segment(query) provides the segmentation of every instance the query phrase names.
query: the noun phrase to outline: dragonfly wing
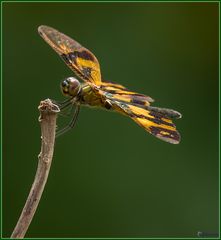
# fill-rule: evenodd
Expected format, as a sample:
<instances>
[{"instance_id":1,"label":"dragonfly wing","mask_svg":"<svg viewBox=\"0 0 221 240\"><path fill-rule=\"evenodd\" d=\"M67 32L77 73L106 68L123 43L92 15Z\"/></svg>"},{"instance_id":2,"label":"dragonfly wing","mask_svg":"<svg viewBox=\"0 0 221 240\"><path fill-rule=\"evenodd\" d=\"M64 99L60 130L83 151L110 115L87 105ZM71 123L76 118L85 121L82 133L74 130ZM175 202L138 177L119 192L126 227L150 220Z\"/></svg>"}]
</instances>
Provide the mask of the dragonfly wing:
<instances>
[{"instance_id":1,"label":"dragonfly wing","mask_svg":"<svg viewBox=\"0 0 221 240\"><path fill-rule=\"evenodd\" d=\"M112 107L117 111L127 115L128 116L139 125L145 129L148 132L158 138L164 141L174 144L178 144L180 141L180 135L172 121L168 116L158 111L144 109L143 106L136 106L131 104L120 102L116 100L111 100Z\"/></svg>"},{"instance_id":2,"label":"dragonfly wing","mask_svg":"<svg viewBox=\"0 0 221 240\"><path fill-rule=\"evenodd\" d=\"M41 26L37 29L42 38L57 52L64 61L70 68L72 70L83 80L88 81L97 85L101 84L101 75L99 63L96 57L87 49L82 46L76 41L72 39L66 35L60 32L53 28L46 26Z\"/></svg>"},{"instance_id":3,"label":"dragonfly wing","mask_svg":"<svg viewBox=\"0 0 221 240\"><path fill-rule=\"evenodd\" d=\"M104 95L110 99L117 100L121 102L131 103L132 104L145 106L149 106L151 102L155 102L154 101L151 97L131 91L119 84L117 84L110 82L102 82L100 86L101 93L100 94Z\"/></svg>"}]
</instances>

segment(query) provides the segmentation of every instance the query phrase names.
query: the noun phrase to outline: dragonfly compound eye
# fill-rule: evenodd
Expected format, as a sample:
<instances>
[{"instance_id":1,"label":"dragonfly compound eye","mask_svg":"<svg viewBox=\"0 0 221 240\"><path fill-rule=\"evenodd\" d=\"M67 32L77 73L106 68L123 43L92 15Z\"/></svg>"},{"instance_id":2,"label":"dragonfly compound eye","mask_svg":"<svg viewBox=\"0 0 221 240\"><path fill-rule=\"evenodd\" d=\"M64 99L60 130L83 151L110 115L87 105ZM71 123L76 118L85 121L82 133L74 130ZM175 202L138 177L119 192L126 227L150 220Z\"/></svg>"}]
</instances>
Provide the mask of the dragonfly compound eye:
<instances>
[{"instance_id":1,"label":"dragonfly compound eye","mask_svg":"<svg viewBox=\"0 0 221 240\"><path fill-rule=\"evenodd\" d=\"M61 89L62 93L66 96L70 96L74 97L75 96L79 93L81 86L80 82L75 78L73 77L69 77L62 81L61 85Z\"/></svg>"}]
</instances>

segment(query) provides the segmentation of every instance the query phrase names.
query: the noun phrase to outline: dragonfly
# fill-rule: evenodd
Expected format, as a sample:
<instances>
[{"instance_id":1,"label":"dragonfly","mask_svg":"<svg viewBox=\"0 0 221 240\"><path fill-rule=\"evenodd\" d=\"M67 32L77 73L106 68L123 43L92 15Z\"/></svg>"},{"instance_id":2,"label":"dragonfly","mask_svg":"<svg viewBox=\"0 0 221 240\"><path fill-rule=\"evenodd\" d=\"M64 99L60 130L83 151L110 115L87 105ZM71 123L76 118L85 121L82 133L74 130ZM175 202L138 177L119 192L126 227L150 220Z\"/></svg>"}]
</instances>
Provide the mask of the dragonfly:
<instances>
[{"instance_id":1,"label":"dragonfly","mask_svg":"<svg viewBox=\"0 0 221 240\"><path fill-rule=\"evenodd\" d=\"M172 109L150 106L154 101L151 97L131 91L122 85L114 82L104 81L102 77L99 63L94 54L75 40L53 28L48 26L43 25L37 28L40 35L62 59L66 64L82 81L82 83L74 77L65 78L61 83L61 90L64 96L68 97L68 99L59 105L60 109L63 109L69 106L75 106L75 111L69 124L65 127L57 131L56 136L60 136L74 127L80 110L81 106L97 107L101 109L105 109L109 111L114 111L127 116L151 134L159 139L172 144L178 144L181 138L179 133L176 129L176 127L172 120L181 118L182 116L179 112Z\"/></svg>"}]
</instances>

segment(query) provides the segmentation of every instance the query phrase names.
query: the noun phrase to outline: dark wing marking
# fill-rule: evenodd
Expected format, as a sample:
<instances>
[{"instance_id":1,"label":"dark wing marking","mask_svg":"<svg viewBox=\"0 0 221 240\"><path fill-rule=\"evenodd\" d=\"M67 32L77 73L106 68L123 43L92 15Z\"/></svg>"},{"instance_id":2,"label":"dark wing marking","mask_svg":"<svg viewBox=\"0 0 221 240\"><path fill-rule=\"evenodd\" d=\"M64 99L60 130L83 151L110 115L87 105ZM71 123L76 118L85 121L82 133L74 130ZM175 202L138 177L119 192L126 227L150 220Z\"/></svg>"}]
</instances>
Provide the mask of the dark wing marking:
<instances>
[{"instance_id":1,"label":"dark wing marking","mask_svg":"<svg viewBox=\"0 0 221 240\"><path fill-rule=\"evenodd\" d=\"M41 26L37 29L42 38L57 52L64 61L70 68L72 70L80 77L84 80L99 85L101 82L101 76L99 63L95 56L87 49L83 47L76 41L72 39L66 35L50 27L46 26Z\"/></svg>"},{"instance_id":2,"label":"dark wing marking","mask_svg":"<svg viewBox=\"0 0 221 240\"><path fill-rule=\"evenodd\" d=\"M168 118L177 119L181 118L182 116L182 114L177 111L176 111L172 109L162 108L150 106L148 106L145 108L153 113L151 114L155 114L159 115L161 114L163 116L167 116Z\"/></svg>"}]
</instances>

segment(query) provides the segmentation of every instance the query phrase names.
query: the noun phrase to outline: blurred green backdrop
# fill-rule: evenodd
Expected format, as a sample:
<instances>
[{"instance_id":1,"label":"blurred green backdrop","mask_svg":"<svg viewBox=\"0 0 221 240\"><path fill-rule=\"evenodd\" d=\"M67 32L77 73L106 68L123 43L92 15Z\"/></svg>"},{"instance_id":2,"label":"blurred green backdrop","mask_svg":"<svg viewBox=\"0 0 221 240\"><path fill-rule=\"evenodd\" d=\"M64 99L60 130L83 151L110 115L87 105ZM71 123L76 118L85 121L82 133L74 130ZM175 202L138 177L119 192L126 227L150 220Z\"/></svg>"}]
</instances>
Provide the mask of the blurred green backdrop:
<instances>
[{"instance_id":1,"label":"blurred green backdrop","mask_svg":"<svg viewBox=\"0 0 221 240\"><path fill-rule=\"evenodd\" d=\"M218 173L218 81L218 3L3 3L3 193L3 237L9 237L17 221L31 186L35 174L40 146L40 129L38 121L38 103L47 97L63 101L59 86L62 79L73 74L46 43L38 36L37 27L42 24L51 26L74 38L94 53L99 59L104 79L120 83L135 91L152 96L156 100L155 106L168 107L180 111L184 116L175 123L182 136L180 145L171 145L154 138L129 119L120 115L96 109L82 108L76 129L57 139L51 171L41 202L26 237L197 237L197 231L218 232Z\"/></svg>"}]
</instances>

